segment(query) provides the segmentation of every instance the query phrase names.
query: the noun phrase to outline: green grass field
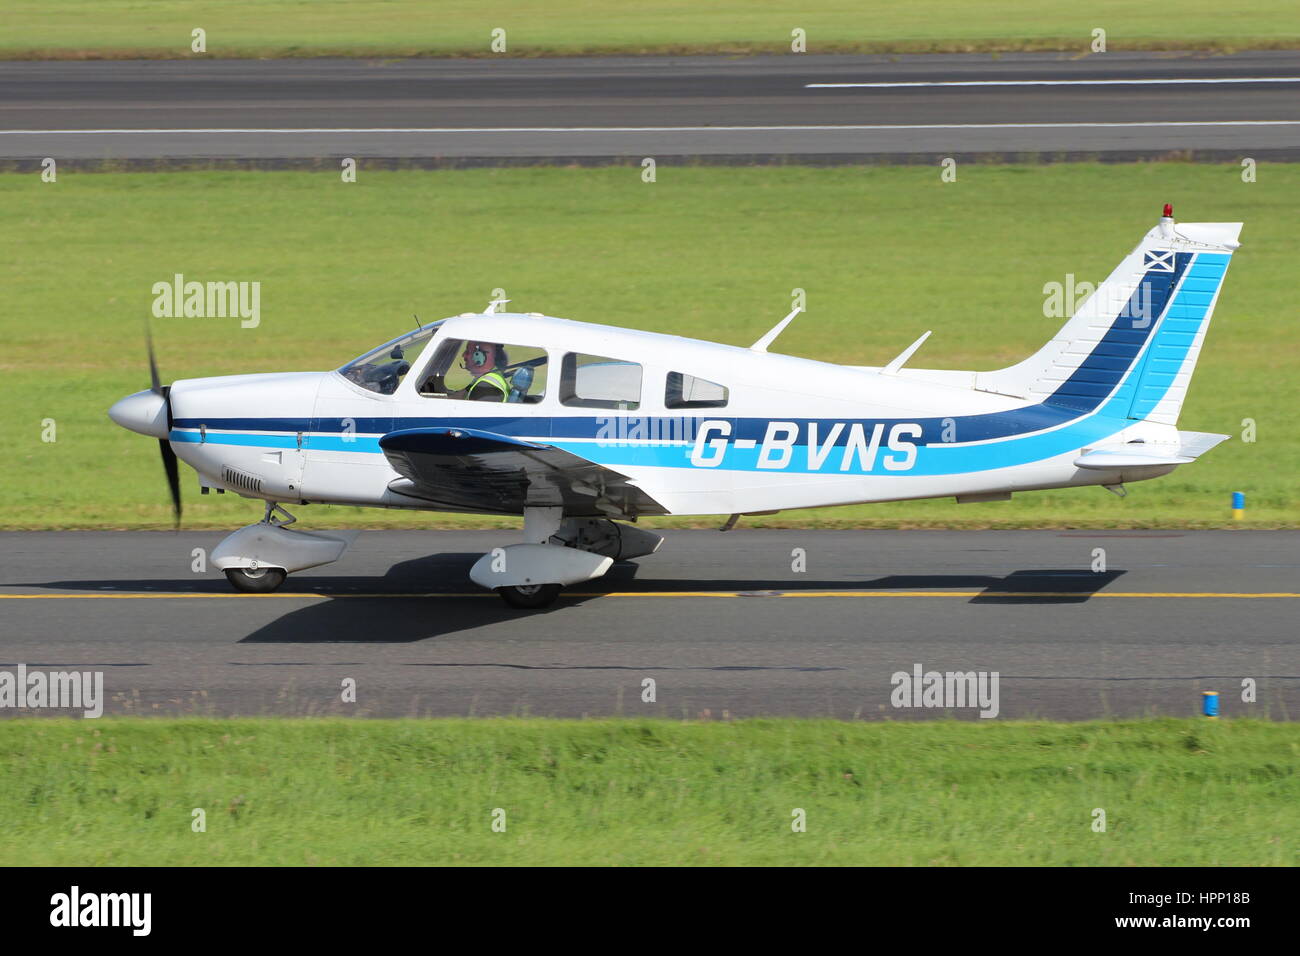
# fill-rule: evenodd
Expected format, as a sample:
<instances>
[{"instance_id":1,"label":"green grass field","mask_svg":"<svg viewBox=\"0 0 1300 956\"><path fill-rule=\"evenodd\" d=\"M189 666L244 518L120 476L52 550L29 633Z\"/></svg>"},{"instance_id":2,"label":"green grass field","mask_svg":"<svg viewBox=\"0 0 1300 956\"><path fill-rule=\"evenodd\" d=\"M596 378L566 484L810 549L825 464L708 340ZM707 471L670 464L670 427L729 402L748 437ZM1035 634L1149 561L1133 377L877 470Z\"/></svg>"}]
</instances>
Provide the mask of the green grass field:
<instances>
[{"instance_id":1,"label":"green grass field","mask_svg":"<svg viewBox=\"0 0 1300 956\"><path fill-rule=\"evenodd\" d=\"M984 722L854 723L764 720L733 722L482 720L381 721L323 720L178 720L118 718L89 721L0 720L0 865L502 865L1296 865L1300 842L1300 739L1295 724L1248 721L1162 720L1071 724ZM792 832L795 808L806 811L806 832ZM206 813L206 833L191 830L196 807ZM504 810L505 832L492 831L493 810ZM1106 832L1092 829L1096 808L1105 811Z\"/></svg>"},{"instance_id":2,"label":"green grass field","mask_svg":"<svg viewBox=\"0 0 1300 956\"><path fill-rule=\"evenodd\" d=\"M1282 0L1251 0L1230 9L1209 0L1182 0L1175 11L1125 0L993 0L976 6L956 0L917 0L907 3L819 0L794 6L769 0L720 0L705 4L680 0L653 0L597 5L581 0L444 0L435 5L411 0L0 0L0 58L191 57L191 31L206 30L208 56L489 56L493 29L505 29L509 56L603 53L789 53L793 28L806 30L808 53L1045 50L1089 52L1094 28L1107 30L1108 49L1237 49L1300 46L1300 7Z\"/></svg>"},{"instance_id":3,"label":"green grass field","mask_svg":"<svg viewBox=\"0 0 1300 956\"><path fill-rule=\"evenodd\" d=\"M148 385L142 334L154 284L181 272L189 278L261 281L262 325L244 330L234 318L153 320L163 379L258 371L330 369L422 320L482 308L495 287L504 287L517 309L748 345L788 311L792 288L805 288L809 310L780 339L782 351L850 364L882 364L928 328L935 333L910 364L917 367L996 369L1025 357L1053 335L1063 320L1042 316L1044 282L1102 278L1154 222L1167 199L1185 220L1245 220L1245 228L1179 426L1235 438L1172 476L1132 486L1123 501L1097 488L1026 494L1010 502L957 505L950 499L788 513L746 522L774 526L1214 527L1230 524L1230 492L1246 492L1250 527L1296 527L1297 405L1294 223L1300 219L1300 166L1262 164L1255 183L1242 183L1236 165L1157 163L1124 165L962 166L956 183L941 183L938 168L661 167L657 183L642 183L639 167L371 172L346 185L333 172L64 173L51 185L34 174L0 174L0 278L4 291L0 442L5 462L0 528L167 527L171 516L155 443L112 426L104 412L116 398ZM301 514L307 527L493 526L500 520L312 506ZM194 476L186 467L187 527L235 528L260 514L258 505L231 495L198 498ZM1256 420L1257 442L1239 440L1247 417ZM41 441L44 420L56 421L56 442Z\"/></svg>"}]
</instances>

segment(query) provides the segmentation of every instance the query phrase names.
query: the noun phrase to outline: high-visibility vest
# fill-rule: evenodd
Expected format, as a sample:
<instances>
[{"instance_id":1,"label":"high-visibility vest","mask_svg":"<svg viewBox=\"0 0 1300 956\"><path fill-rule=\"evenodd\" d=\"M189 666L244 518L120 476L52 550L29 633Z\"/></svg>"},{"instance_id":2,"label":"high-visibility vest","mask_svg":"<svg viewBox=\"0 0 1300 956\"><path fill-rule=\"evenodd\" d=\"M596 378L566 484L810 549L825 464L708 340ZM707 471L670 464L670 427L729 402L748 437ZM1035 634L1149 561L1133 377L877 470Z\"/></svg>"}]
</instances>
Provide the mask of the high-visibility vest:
<instances>
[{"instance_id":1,"label":"high-visibility vest","mask_svg":"<svg viewBox=\"0 0 1300 956\"><path fill-rule=\"evenodd\" d=\"M491 371L474 380L466 391L467 399L471 396L475 388L482 384L488 384L500 390L502 394L500 401L507 401L510 390L510 386L505 377L498 372Z\"/></svg>"}]
</instances>

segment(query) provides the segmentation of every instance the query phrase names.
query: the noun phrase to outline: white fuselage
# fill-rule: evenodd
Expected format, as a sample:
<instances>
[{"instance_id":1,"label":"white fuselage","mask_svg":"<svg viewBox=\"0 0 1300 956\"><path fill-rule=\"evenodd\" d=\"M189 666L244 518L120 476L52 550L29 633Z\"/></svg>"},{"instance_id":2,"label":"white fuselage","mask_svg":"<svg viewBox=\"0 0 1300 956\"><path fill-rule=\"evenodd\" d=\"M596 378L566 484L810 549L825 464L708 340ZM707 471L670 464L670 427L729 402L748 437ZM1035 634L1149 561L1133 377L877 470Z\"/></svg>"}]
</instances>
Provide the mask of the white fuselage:
<instances>
[{"instance_id":1,"label":"white fuselage","mask_svg":"<svg viewBox=\"0 0 1300 956\"><path fill-rule=\"evenodd\" d=\"M744 513L942 496L990 496L1035 489L1140 480L1166 473L1171 467L1137 467L1119 475L1086 470L1072 464L1089 447L1141 440L1151 445L1178 443L1174 427L1126 418L1102 403L1089 412L1063 411L1028 398L972 388L975 374L905 370L891 374L671 336L529 315L485 314L446 319L393 394L372 392L334 372L237 376L177 381L171 388L173 448L211 486L266 500L418 508L431 507L389 488L398 478L377 441L394 430L445 425L467 427L556 446L625 475L674 515ZM555 387L534 404L489 403L420 394L416 386L438 343L451 338L506 342L546 349L552 369L570 352L606 356L640 366L640 399L635 408L570 407ZM665 380L673 372L721 384L728 390L724 407L673 409L666 404Z\"/></svg>"}]
</instances>

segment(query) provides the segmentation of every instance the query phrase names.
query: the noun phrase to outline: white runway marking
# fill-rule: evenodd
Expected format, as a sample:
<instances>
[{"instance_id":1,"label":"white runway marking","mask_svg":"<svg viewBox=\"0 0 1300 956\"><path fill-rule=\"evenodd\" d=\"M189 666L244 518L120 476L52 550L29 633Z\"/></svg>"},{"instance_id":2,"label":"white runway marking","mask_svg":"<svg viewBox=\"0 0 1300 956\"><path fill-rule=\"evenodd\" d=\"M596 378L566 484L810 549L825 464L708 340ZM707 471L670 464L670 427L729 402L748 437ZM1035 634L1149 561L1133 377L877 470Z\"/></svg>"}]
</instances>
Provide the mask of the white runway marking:
<instances>
[{"instance_id":1,"label":"white runway marking","mask_svg":"<svg viewBox=\"0 0 1300 956\"><path fill-rule=\"evenodd\" d=\"M0 130L0 136L10 135L165 134L361 134L554 133L709 133L722 131L757 132L930 130L993 129L1124 128L1300 126L1300 120L1254 120L1250 121L1178 121L939 124L813 125L755 126L605 127L389 128L185 128L30 130Z\"/></svg>"},{"instance_id":2,"label":"white runway marking","mask_svg":"<svg viewBox=\"0 0 1300 956\"><path fill-rule=\"evenodd\" d=\"M861 82L834 82L805 84L806 89L860 88L971 87L1060 86L1088 85L1092 86L1113 85L1200 85L1274 83L1300 83L1300 77L1237 77L1231 78L1159 78L1105 79L939 81Z\"/></svg>"}]
</instances>

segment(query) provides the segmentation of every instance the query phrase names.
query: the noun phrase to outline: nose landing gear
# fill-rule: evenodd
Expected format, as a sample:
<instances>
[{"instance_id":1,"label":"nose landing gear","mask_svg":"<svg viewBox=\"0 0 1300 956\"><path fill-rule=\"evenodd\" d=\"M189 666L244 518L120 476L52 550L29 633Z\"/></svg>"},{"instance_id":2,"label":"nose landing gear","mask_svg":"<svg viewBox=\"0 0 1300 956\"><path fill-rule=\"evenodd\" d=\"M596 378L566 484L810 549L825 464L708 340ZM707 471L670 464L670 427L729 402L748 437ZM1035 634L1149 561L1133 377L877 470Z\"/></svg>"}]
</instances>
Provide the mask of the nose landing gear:
<instances>
[{"instance_id":1,"label":"nose landing gear","mask_svg":"<svg viewBox=\"0 0 1300 956\"><path fill-rule=\"evenodd\" d=\"M223 540L211 554L212 565L223 571L233 588L244 593L272 593L281 586L289 573L333 562L339 558L352 539L319 533L289 530L286 526L297 519L275 502L267 502L265 515L261 522L239 529Z\"/></svg>"},{"instance_id":2,"label":"nose landing gear","mask_svg":"<svg viewBox=\"0 0 1300 956\"><path fill-rule=\"evenodd\" d=\"M284 569L268 567L252 568L237 568L233 567L224 569L224 574L231 585L238 591L249 593L271 593L278 589L286 579L287 573Z\"/></svg>"}]
</instances>

